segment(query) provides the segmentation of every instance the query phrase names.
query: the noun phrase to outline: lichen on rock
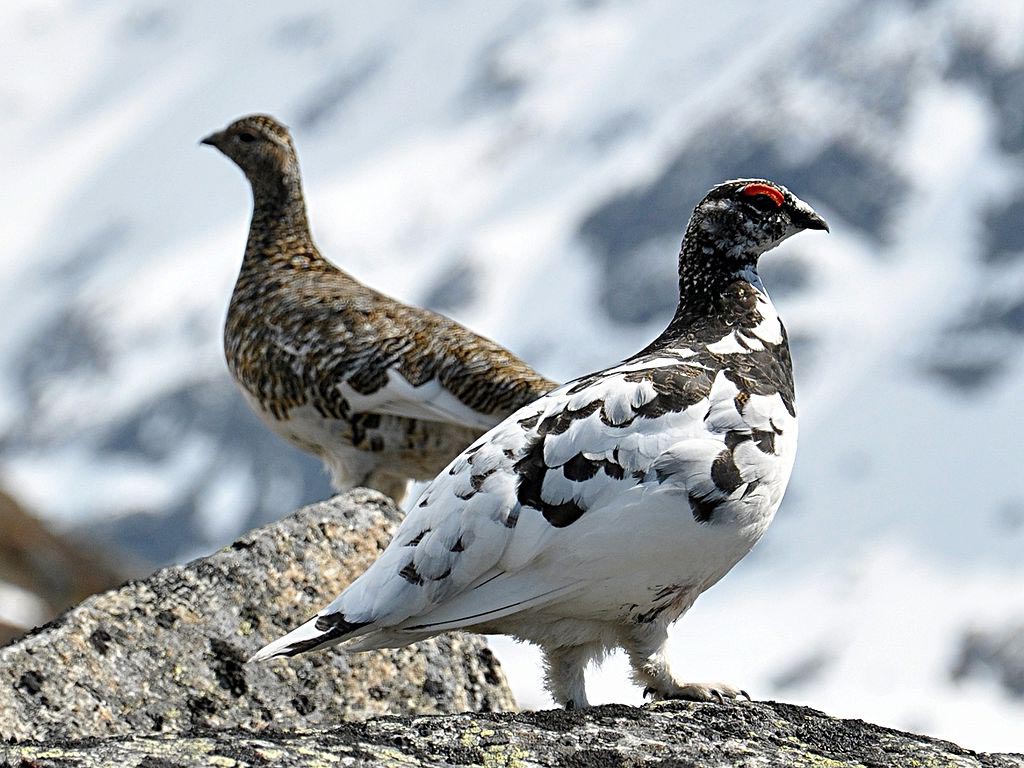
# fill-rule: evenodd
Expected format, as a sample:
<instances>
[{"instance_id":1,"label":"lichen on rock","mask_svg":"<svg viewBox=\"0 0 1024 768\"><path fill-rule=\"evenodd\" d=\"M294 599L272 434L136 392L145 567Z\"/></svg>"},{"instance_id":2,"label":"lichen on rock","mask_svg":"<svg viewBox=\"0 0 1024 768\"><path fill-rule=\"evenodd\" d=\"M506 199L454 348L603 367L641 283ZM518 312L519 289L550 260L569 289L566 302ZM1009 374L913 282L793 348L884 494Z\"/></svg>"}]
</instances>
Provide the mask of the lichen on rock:
<instances>
[{"instance_id":1,"label":"lichen on rock","mask_svg":"<svg viewBox=\"0 0 1024 768\"><path fill-rule=\"evenodd\" d=\"M603 706L579 712L486 713L419 717L381 717L359 722L346 722L324 730L254 732L237 729L131 737L79 743L0 745L0 763L48 768L64 768L115 765L127 768L182 768L213 765L240 768L247 766L422 766L586 766L591 768L660 765L743 768L809 768L945 766L960 768L1019 768L1024 765L1024 755L989 755L970 752L947 742L899 732L855 720L835 719L809 708L767 702L718 704L674 703L637 708L619 705Z\"/></svg>"},{"instance_id":2,"label":"lichen on rock","mask_svg":"<svg viewBox=\"0 0 1024 768\"><path fill-rule=\"evenodd\" d=\"M51 623L0 649L0 739L71 739L216 728L309 728L377 714L405 715L514 709L515 705L497 661L481 638L454 634L398 650L349 655L332 651L252 666L243 662L259 647L307 619L364 570L385 547L402 516L384 496L370 491L355 491L303 509L278 522L253 531L218 553L89 598Z\"/></svg>"}]
</instances>

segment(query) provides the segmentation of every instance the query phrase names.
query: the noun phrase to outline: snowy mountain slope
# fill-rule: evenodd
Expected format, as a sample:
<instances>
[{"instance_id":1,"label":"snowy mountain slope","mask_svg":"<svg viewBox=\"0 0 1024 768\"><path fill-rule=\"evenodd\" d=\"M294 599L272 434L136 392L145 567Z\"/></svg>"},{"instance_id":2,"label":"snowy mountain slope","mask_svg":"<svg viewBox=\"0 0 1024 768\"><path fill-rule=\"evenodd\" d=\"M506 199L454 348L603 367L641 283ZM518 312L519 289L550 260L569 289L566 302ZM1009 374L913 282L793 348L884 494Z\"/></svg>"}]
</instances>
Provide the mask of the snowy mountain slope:
<instances>
[{"instance_id":1,"label":"snowy mountain slope","mask_svg":"<svg viewBox=\"0 0 1024 768\"><path fill-rule=\"evenodd\" d=\"M18 183L0 186L6 238L0 248L0 471L5 485L60 524L95 529L158 561L184 557L328 491L319 466L266 433L235 396L221 360L219 330L245 239L249 195L238 170L194 142L246 111L270 111L292 125L304 168L314 230L325 254L369 283L407 300L432 303L504 343L552 377L564 379L618 359L652 339L671 313L677 243L690 208L710 184L733 175L766 175L790 186L830 220L832 235L806 234L765 259L765 278L794 338L803 441L789 496L765 542L678 625L674 643L681 673L737 681L756 692L946 736L984 750L1020 748L1024 704L993 679L953 677L964 633L1024 616L1023 483L1019 470L1024 338L1024 2L932 0L685 4L660 1L380 3L347 10L307 0L284 8L254 3L243 12L220 4L75 2L6 4L1 25L0 166ZM523 704L544 704L529 651L505 653ZM633 700L620 659L596 683L604 699Z\"/></svg>"}]
</instances>

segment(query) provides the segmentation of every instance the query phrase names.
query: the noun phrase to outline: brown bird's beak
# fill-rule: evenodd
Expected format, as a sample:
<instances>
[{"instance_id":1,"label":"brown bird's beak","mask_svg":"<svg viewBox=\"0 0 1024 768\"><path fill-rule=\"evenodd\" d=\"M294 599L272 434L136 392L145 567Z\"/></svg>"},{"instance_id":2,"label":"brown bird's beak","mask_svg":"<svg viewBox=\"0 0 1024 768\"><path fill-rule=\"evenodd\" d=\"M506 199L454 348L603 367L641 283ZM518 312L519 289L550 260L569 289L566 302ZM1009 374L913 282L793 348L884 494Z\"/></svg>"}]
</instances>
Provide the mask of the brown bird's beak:
<instances>
[{"instance_id":1,"label":"brown bird's beak","mask_svg":"<svg viewBox=\"0 0 1024 768\"><path fill-rule=\"evenodd\" d=\"M209 145L218 148L221 140L223 137L223 131L219 131L211 134L202 139L199 143L202 145Z\"/></svg>"}]
</instances>

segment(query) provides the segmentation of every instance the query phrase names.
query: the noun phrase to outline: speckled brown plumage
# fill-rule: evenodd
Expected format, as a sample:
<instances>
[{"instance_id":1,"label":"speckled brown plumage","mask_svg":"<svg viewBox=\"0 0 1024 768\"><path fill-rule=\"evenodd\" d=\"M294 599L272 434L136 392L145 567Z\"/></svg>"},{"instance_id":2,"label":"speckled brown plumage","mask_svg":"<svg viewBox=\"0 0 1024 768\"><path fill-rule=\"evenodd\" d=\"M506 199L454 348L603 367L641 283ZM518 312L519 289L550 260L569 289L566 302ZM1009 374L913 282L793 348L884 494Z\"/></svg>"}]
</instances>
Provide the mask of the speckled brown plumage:
<instances>
[{"instance_id":1,"label":"speckled brown plumage","mask_svg":"<svg viewBox=\"0 0 1024 768\"><path fill-rule=\"evenodd\" d=\"M309 229L296 154L287 129L271 117L257 115L241 119L204 140L241 166L252 186L255 207L243 262L230 304L224 333L225 353L230 371L250 403L273 430L298 447L322 457L339 489L364 484L401 499L408 479L431 479L481 432L556 386L509 352L442 315L401 303L365 286L323 258L314 243Z\"/></svg>"}]
</instances>

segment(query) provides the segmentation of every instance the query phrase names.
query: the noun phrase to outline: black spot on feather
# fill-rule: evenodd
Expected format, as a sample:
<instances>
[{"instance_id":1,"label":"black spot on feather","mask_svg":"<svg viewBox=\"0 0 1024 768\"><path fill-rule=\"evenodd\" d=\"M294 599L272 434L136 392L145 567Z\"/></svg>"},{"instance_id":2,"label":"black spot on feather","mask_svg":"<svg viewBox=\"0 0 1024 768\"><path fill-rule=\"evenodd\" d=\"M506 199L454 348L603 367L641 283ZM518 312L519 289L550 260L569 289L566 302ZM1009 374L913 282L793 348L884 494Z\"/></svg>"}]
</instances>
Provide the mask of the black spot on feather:
<instances>
[{"instance_id":1,"label":"black spot on feather","mask_svg":"<svg viewBox=\"0 0 1024 768\"><path fill-rule=\"evenodd\" d=\"M775 433L771 431L754 430L752 438L755 444L761 452L768 454L775 454Z\"/></svg>"},{"instance_id":2,"label":"black spot on feather","mask_svg":"<svg viewBox=\"0 0 1024 768\"><path fill-rule=\"evenodd\" d=\"M539 413L523 419L517 423L526 431L532 430L537 424L540 418L540 414Z\"/></svg>"},{"instance_id":3,"label":"black spot on feather","mask_svg":"<svg viewBox=\"0 0 1024 768\"><path fill-rule=\"evenodd\" d=\"M469 500L480 491L485 480L496 472L497 468L493 468L481 473L471 475L470 480L471 490L463 492L456 493L457 498L464 500Z\"/></svg>"},{"instance_id":4,"label":"black spot on feather","mask_svg":"<svg viewBox=\"0 0 1024 768\"><path fill-rule=\"evenodd\" d=\"M415 546L419 544L425 536L426 534L430 532L430 529L425 529L415 536L415 537L405 544L405 546Z\"/></svg>"},{"instance_id":5,"label":"black spot on feather","mask_svg":"<svg viewBox=\"0 0 1024 768\"><path fill-rule=\"evenodd\" d=\"M734 449L743 442L753 439L750 433L737 430L731 430L726 432L724 440L726 446L730 451Z\"/></svg>"},{"instance_id":6,"label":"black spot on feather","mask_svg":"<svg viewBox=\"0 0 1024 768\"><path fill-rule=\"evenodd\" d=\"M525 455L515 465L515 471L520 475L517 490L517 498L521 506L531 507L540 511L547 521L555 527L565 527L574 522L586 511L574 501L570 501L554 504L545 501L542 496L543 481L548 469L543 458L544 436L531 440ZM519 509L513 509L504 523L511 528L518 523Z\"/></svg>"},{"instance_id":7,"label":"black spot on feather","mask_svg":"<svg viewBox=\"0 0 1024 768\"><path fill-rule=\"evenodd\" d=\"M567 527L576 521L587 511L574 501L576 500L570 500L556 505L545 503L542 509L542 513L544 517L553 527L560 528Z\"/></svg>"},{"instance_id":8,"label":"black spot on feather","mask_svg":"<svg viewBox=\"0 0 1024 768\"><path fill-rule=\"evenodd\" d=\"M697 522L703 523L707 523L711 522L714 512L718 505L718 502L712 500L702 499L694 495L690 494L689 499L692 515Z\"/></svg>"},{"instance_id":9,"label":"black spot on feather","mask_svg":"<svg viewBox=\"0 0 1024 768\"><path fill-rule=\"evenodd\" d=\"M602 469L609 477L618 480L624 479L625 471L618 463L604 459L587 459L583 453L579 453L562 466L563 475L570 481L581 482L591 479Z\"/></svg>"},{"instance_id":10,"label":"black spot on feather","mask_svg":"<svg viewBox=\"0 0 1024 768\"><path fill-rule=\"evenodd\" d=\"M605 408L605 400L597 400L596 402L600 408L600 418L602 423L606 426L617 428L624 428L630 426L635 420L635 415L633 415L620 421L614 421L609 417Z\"/></svg>"},{"instance_id":11,"label":"black spot on feather","mask_svg":"<svg viewBox=\"0 0 1024 768\"><path fill-rule=\"evenodd\" d=\"M314 626L318 631L345 634L356 631L372 622L351 622L347 620L343 614L326 614L317 618Z\"/></svg>"},{"instance_id":12,"label":"black spot on feather","mask_svg":"<svg viewBox=\"0 0 1024 768\"><path fill-rule=\"evenodd\" d=\"M603 401L597 399L577 410L566 409L558 413L550 415L541 421L537 428L539 435L544 436L549 434L560 435L567 431L574 421L586 418L599 410L603 405Z\"/></svg>"},{"instance_id":13,"label":"black spot on feather","mask_svg":"<svg viewBox=\"0 0 1024 768\"><path fill-rule=\"evenodd\" d=\"M664 366L628 372L622 377L627 381L633 383L650 382L656 394L652 400L634 409L637 417L652 419L660 417L668 413L679 412L698 402L710 393L711 381L706 372L697 368L686 366Z\"/></svg>"},{"instance_id":14,"label":"black spot on feather","mask_svg":"<svg viewBox=\"0 0 1024 768\"><path fill-rule=\"evenodd\" d=\"M733 492L742 485L743 481L738 468L730 451L724 450L715 459L711 467L711 478L717 488L728 494Z\"/></svg>"},{"instance_id":15,"label":"black spot on feather","mask_svg":"<svg viewBox=\"0 0 1024 768\"><path fill-rule=\"evenodd\" d=\"M668 603L655 605L647 611L637 614L634 619L634 623L639 624L647 624L652 622L656 619L668 608L668 604Z\"/></svg>"},{"instance_id":16,"label":"black spot on feather","mask_svg":"<svg viewBox=\"0 0 1024 768\"><path fill-rule=\"evenodd\" d=\"M571 481L580 482L588 480L595 476L599 469L599 463L585 458L582 453L578 453L574 457L564 464L562 468L565 478Z\"/></svg>"},{"instance_id":17,"label":"black spot on feather","mask_svg":"<svg viewBox=\"0 0 1024 768\"><path fill-rule=\"evenodd\" d=\"M493 468L481 473L472 475L470 480L472 488L476 491L480 491L485 480L496 472L497 468Z\"/></svg>"},{"instance_id":18,"label":"black spot on feather","mask_svg":"<svg viewBox=\"0 0 1024 768\"><path fill-rule=\"evenodd\" d=\"M529 441L526 454L514 465L514 469L519 476L517 491L517 499L521 505L540 509L543 504L541 497L541 490L547 469L543 454L543 438L536 438Z\"/></svg>"},{"instance_id":19,"label":"black spot on feather","mask_svg":"<svg viewBox=\"0 0 1024 768\"><path fill-rule=\"evenodd\" d=\"M785 340L779 345L766 345L766 349L739 355L730 356L729 365L723 369L726 377L740 390L735 399L737 410L741 413L752 395L767 396L778 395L791 417L796 417L794 385L792 375L792 367L788 344Z\"/></svg>"},{"instance_id":20,"label":"black spot on feather","mask_svg":"<svg viewBox=\"0 0 1024 768\"><path fill-rule=\"evenodd\" d=\"M411 561L399 571L399 575L409 583L418 586L423 585L424 581Z\"/></svg>"}]
</instances>

